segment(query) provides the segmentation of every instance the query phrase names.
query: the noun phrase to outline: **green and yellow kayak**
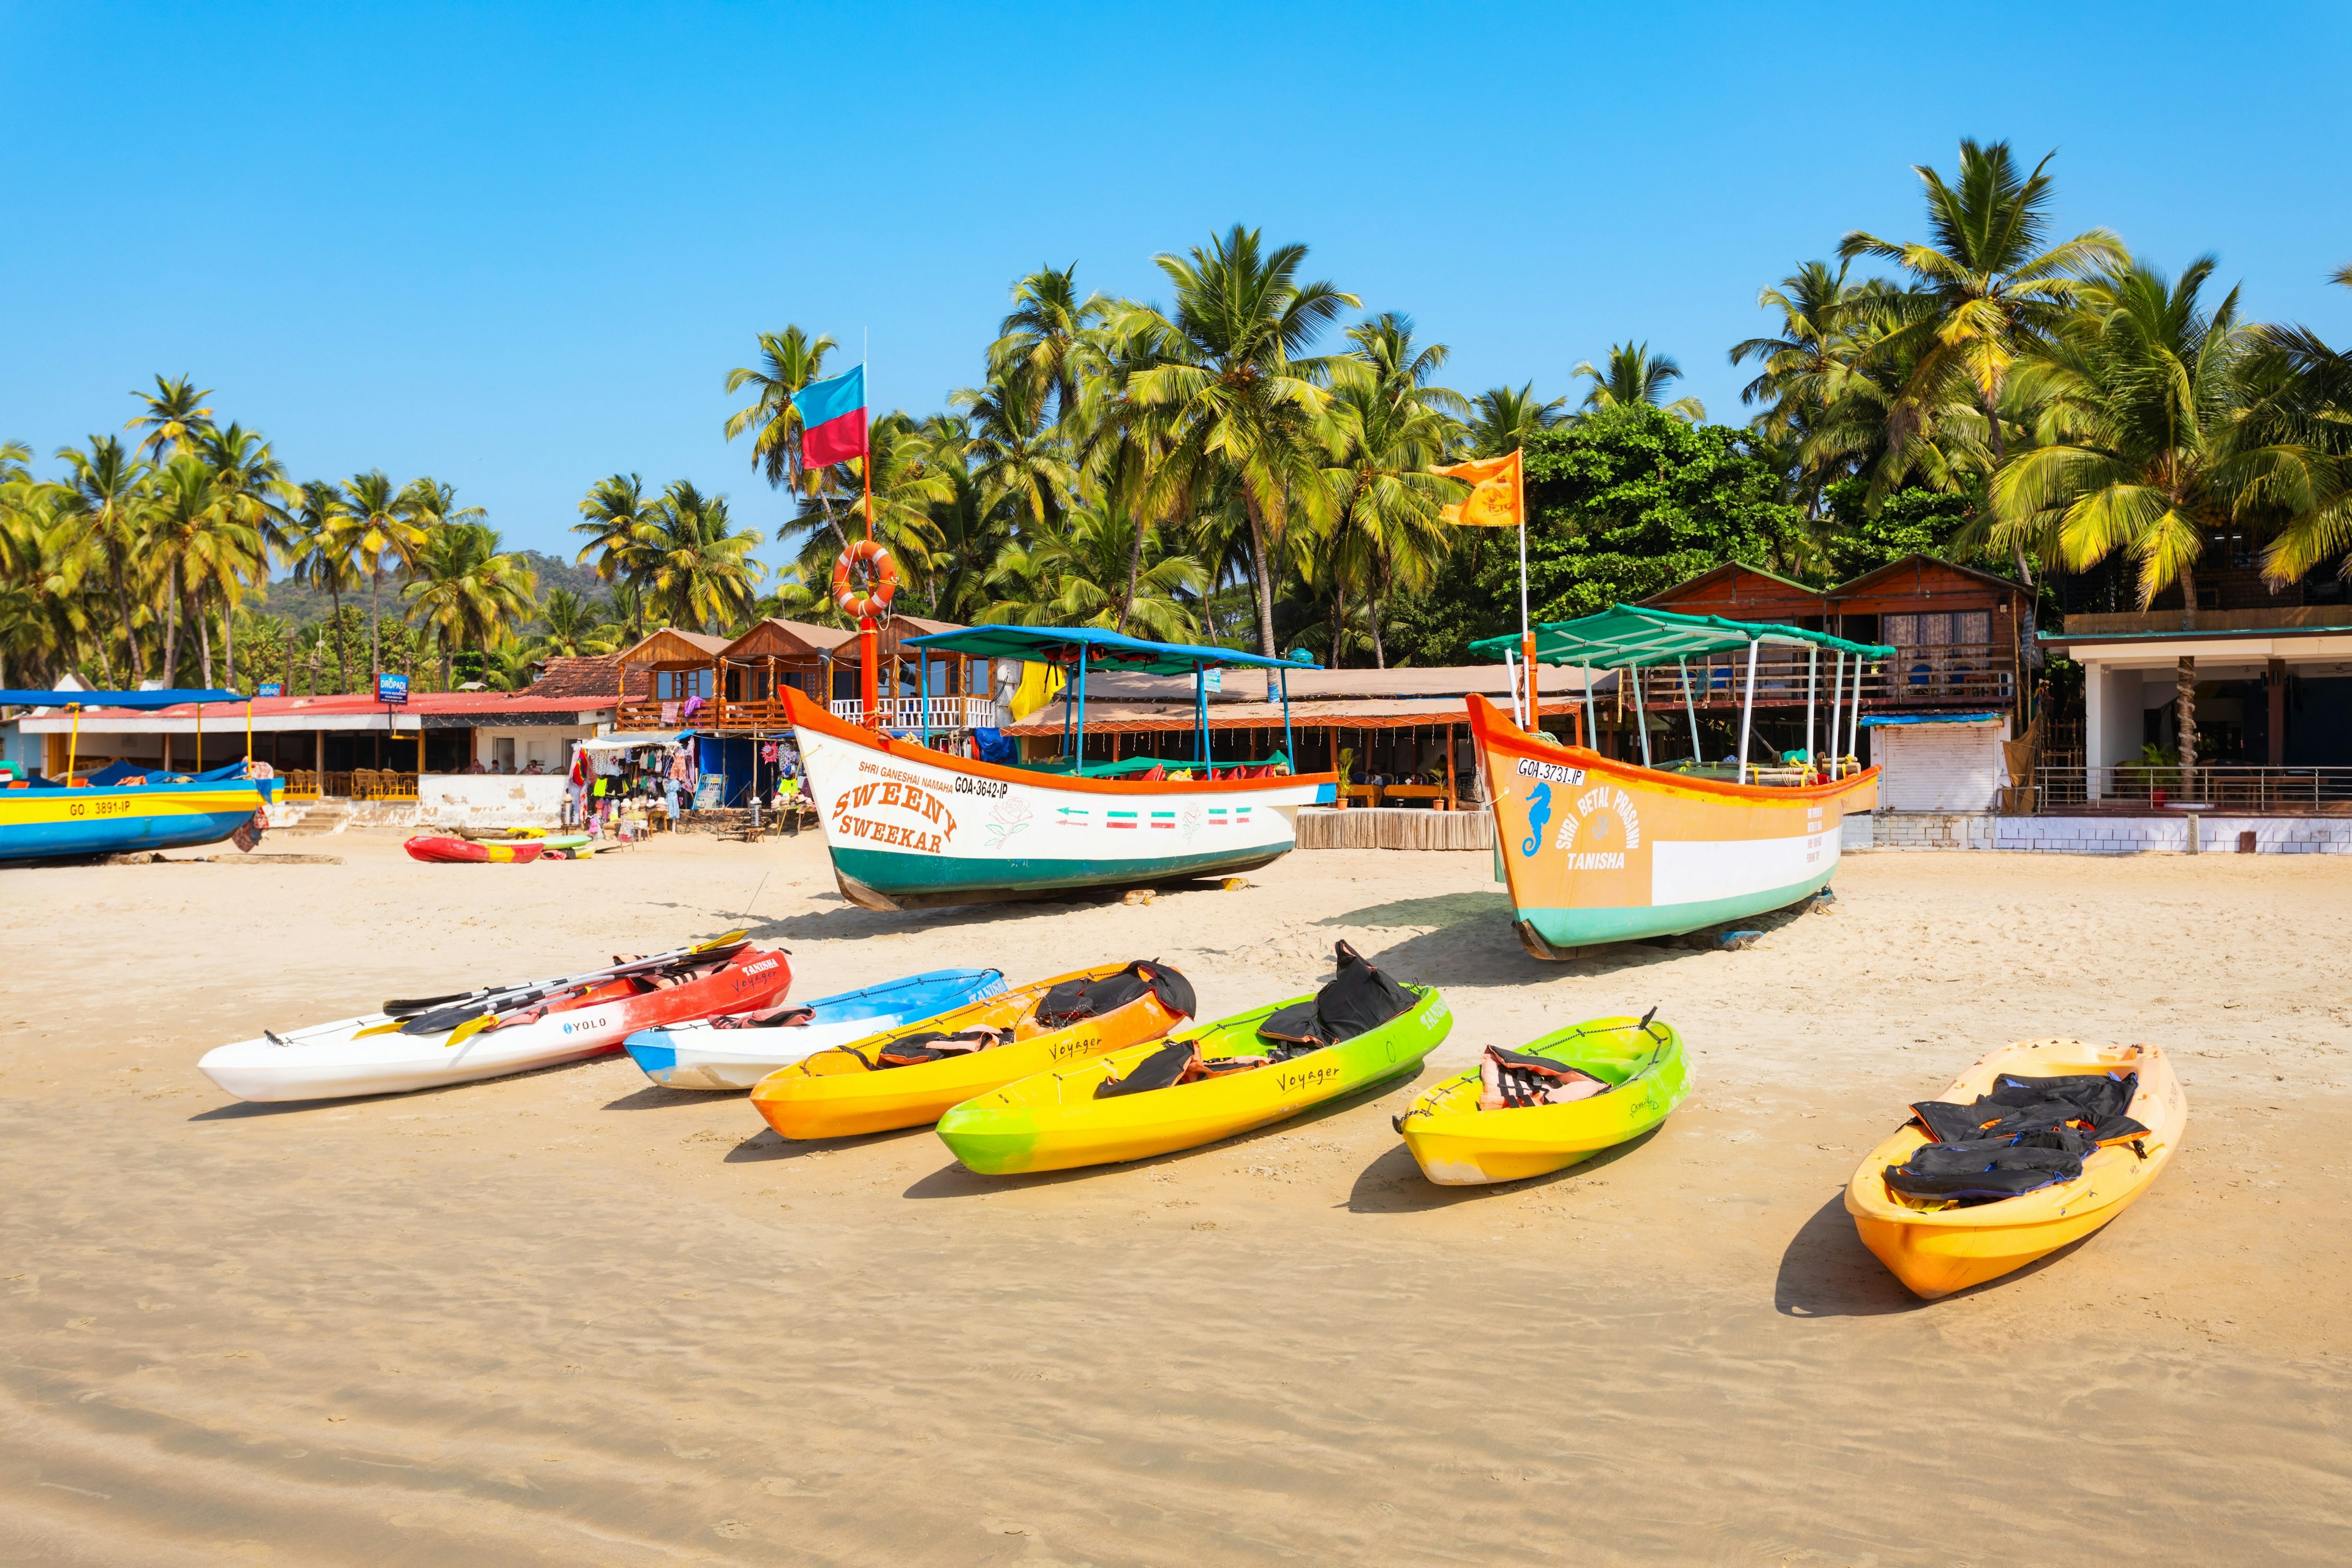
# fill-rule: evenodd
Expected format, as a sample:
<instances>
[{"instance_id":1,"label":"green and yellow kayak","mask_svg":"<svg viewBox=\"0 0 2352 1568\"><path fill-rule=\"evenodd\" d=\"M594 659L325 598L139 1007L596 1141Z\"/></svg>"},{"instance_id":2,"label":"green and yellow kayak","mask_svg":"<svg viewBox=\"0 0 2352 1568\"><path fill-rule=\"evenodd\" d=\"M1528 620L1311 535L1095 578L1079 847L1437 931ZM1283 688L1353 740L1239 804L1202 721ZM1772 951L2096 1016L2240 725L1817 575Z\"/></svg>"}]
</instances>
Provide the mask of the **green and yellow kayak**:
<instances>
[{"instance_id":1,"label":"green and yellow kayak","mask_svg":"<svg viewBox=\"0 0 2352 1568\"><path fill-rule=\"evenodd\" d=\"M1567 1103L1479 1110L1483 1077L1476 1068L1425 1090L1396 1121L1404 1142L1428 1179L1439 1184L1471 1185L1510 1181L1553 1172L1647 1132L1663 1122L1687 1093L1687 1070L1682 1041L1671 1026L1647 1019L1614 1017L1587 1021L1543 1037L1523 1048L1523 1054L1543 1058L1601 1080L1611 1088L1590 1098Z\"/></svg>"},{"instance_id":2,"label":"green and yellow kayak","mask_svg":"<svg viewBox=\"0 0 2352 1568\"><path fill-rule=\"evenodd\" d=\"M1097 1097L1108 1077L1126 1078L1166 1046L1191 1041L1206 1065L1268 1051L1258 1027L1277 1012L1314 996L1276 1004L1062 1068L1039 1073L953 1107L940 1121L936 1131L965 1165L984 1175L1043 1172L1135 1160L1197 1146L1283 1121L1318 1103L1417 1070L1425 1056L1446 1038L1453 1023L1449 1007L1434 987L1406 986L1413 1003L1406 1011L1351 1038L1265 1065L1109 1098Z\"/></svg>"}]
</instances>

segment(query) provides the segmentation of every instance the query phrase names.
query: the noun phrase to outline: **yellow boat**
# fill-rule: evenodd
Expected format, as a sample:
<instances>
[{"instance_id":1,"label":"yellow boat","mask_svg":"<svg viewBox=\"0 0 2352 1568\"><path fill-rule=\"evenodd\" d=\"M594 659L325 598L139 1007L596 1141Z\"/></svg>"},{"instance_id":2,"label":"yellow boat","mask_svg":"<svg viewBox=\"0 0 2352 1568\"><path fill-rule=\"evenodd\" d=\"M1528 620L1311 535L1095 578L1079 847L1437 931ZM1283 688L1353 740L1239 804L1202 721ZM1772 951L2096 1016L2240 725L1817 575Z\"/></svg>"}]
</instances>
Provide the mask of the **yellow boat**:
<instances>
[{"instance_id":1,"label":"yellow boat","mask_svg":"<svg viewBox=\"0 0 2352 1568\"><path fill-rule=\"evenodd\" d=\"M859 1135L931 1123L958 1103L1050 1068L1161 1037L1190 1016L1191 986L1165 965L1104 964L1042 981L842 1047L818 1052L762 1078L751 1093L751 1104L781 1136L799 1140ZM1038 1009L1056 985L1109 980L1132 967L1149 969L1157 982L1133 1001L1060 1027L1040 1020ZM916 1035L951 1035L975 1028L1012 1031L1010 1043L940 1059L903 1066L881 1066L884 1050Z\"/></svg>"},{"instance_id":2,"label":"yellow boat","mask_svg":"<svg viewBox=\"0 0 2352 1568\"><path fill-rule=\"evenodd\" d=\"M1185 1149L1283 1121L1315 1104L1412 1072L1450 1031L1453 1016L1434 988L1406 985L1413 999L1409 1009L1358 1036L1279 1062L1139 1092L1098 1099L1097 1090L1111 1073L1124 1079L1162 1047L1155 1042L1024 1079L953 1108L940 1121L938 1133L966 1166L985 1175L1040 1172L1134 1160ZM1168 1043L1192 1042L1205 1063L1266 1051L1258 1026L1277 1012L1309 997L1264 1007L1171 1037Z\"/></svg>"},{"instance_id":3,"label":"yellow boat","mask_svg":"<svg viewBox=\"0 0 2352 1568\"><path fill-rule=\"evenodd\" d=\"M2097 1074L2137 1074L2137 1090L2124 1113L2149 1130L2137 1142L2099 1147L2084 1157L2080 1177L2014 1196L1969 1205L1915 1200L1889 1188L1885 1174L1931 1141L1916 1121L1871 1151L1847 1187L1845 1205L1865 1246L1916 1294L1931 1300L2009 1273L2100 1229L2149 1188L2178 1149L2185 1133L2188 1104L2168 1061L2155 1045L2095 1046L2066 1038L2009 1045L1981 1059L1944 1090L1940 1100L1967 1104L1990 1092L2002 1076L2028 1079Z\"/></svg>"},{"instance_id":4,"label":"yellow boat","mask_svg":"<svg viewBox=\"0 0 2352 1568\"><path fill-rule=\"evenodd\" d=\"M1683 1100L1687 1089L1687 1070L1680 1036L1653 1016L1643 1018L1615 1017L1591 1020L1549 1034L1524 1047L1524 1054L1546 1058L1609 1084L1607 1091L1569 1103L1478 1109L1483 1088L1481 1070L1475 1068L1423 1091L1395 1123L1427 1179L1439 1184L1471 1185L1511 1181L1555 1172L1653 1130Z\"/></svg>"}]
</instances>

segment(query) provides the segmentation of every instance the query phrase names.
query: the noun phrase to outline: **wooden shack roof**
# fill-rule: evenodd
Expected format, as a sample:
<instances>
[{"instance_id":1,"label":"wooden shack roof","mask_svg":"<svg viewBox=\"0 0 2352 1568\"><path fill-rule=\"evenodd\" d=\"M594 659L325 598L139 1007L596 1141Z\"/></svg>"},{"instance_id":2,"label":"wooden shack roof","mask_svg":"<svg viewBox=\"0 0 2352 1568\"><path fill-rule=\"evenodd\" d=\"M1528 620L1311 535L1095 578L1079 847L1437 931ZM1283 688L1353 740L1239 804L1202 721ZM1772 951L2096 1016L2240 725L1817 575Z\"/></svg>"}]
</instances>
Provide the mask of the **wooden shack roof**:
<instances>
[{"instance_id":1,"label":"wooden shack roof","mask_svg":"<svg viewBox=\"0 0 2352 1568\"><path fill-rule=\"evenodd\" d=\"M857 637L855 631L772 616L759 622L720 650L719 658L731 660L771 658L801 658L831 654Z\"/></svg>"},{"instance_id":2,"label":"wooden shack roof","mask_svg":"<svg viewBox=\"0 0 2352 1568\"><path fill-rule=\"evenodd\" d=\"M2028 592L2023 585L2011 579L1922 553L1915 553L1828 590L1840 613L1868 614L1886 610L1905 611L1944 600L1956 607L1986 607Z\"/></svg>"},{"instance_id":3,"label":"wooden shack roof","mask_svg":"<svg viewBox=\"0 0 2352 1568\"><path fill-rule=\"evenodd\" d=\"M708 666L730 644L727 638L669 627L658 629L618 655L621 665L634 667Z\"/></svg>"},{"instance_id":4,"label":"wooden shack roof","mask_svg":"<svg viewBox=\"0 0 2352 1568\"><path fill-rule=\"evenodd\" d=\"M1704 605L1708 613L1726 613L1729 618L1784 618L1826 613L1824 592L1741 562L1730 561L1639 602L1646 607L1687 609Z\"/></svg>"}]
</instances>

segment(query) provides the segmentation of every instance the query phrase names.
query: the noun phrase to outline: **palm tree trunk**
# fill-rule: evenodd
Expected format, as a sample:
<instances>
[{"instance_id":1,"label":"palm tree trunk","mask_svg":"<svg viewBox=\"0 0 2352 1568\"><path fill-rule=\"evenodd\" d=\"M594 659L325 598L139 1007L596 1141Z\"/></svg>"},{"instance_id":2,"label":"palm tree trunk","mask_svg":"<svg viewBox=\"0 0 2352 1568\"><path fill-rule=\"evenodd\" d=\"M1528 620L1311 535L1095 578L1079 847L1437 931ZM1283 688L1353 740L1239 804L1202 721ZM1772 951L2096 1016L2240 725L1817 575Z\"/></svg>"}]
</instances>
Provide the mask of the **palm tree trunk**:
<instances>
[{"instance_id":1,"label":"palm tree trunk","mask_svg":"<svg viewBox=\"0 0 2352 1568\"><path fill-rule=\"evenodd\" d=\"M1376 668L1382 670L1386 669L1383 642L1380 621L1381 604L1381 598L1376 594L1368 603L1368 612L1370 623L1376 658Z\"/></svg>"},{"instance_id":2,"label":"palm tree trunk","mask_svg":"<svg viewBox=\"0 0 2352 1568\"><path fill-rule=\"evenodd\" d=\"M201 685L209 689L213 685L212 641L210 636L210 620L208 616L200 606L195 615L198 636L200 662L199 666Z\"/></svg>"},{"instance_id":3,"label":"palm tree trunk","mask_svg":"<svg viewBox=\"0 0 2352 1568\"><path fill-rule=\"evenodd\" d=\"M1135 597L1139 579L1139 564L1148 521L1139 513L1134 533L1125 593L1113 630L1122 633Z\"/></svg>"},{"instance_id":4,"label":"palm tree trunk","mask_svg":"<svg viewBox=\"0 0 2352 1568\"><path fill-rule=\"evenodd\" d=\"M2194 799L2194 776L2198 757L2195 715L2196 661L2192 655L2179 658L2176 679L2177 726L2177 749L2180 771L2181 792L2185 799Z\"/></svg>"},{"instance_id":5,"label":"palm tree trunk","mask_svg":"<svg viewBox=\"0 0 2352 1568\"><path fill-rule=\"evenodd\" d=\"M225 678L228 688L234 689L237 684L234 632L234 606L225 603L222 615L223 637L225 657Z\"/></svg>"},{"instance_id":6,"label":"palm tree trunk","mask_svg":"<svg viewBox=\"0 0 2352 1568\"><path fill-rule=\"evenodd\" d=\"M1341 639L1344 624L1344 587L1335 572L1329 637L1329 666L1333 668L1340 668Z\"/></svg>"},{"instance_id":7,"label":"palm tree trunk","mask_svg":"<svg viewBox=\"0 0 2352 1568\"><path fill-rule=\"evenodd\" d=\"M330 590L333 607L329 629L335 638L339 679L339 692L348 692L350 686L347 663L341 633L340 591L338 587ZM317 672L314 667L314 689Z\"/></svg>"},{"instance_id":8,"label":"palm tree trunk","mask_svg":"<svg viewBox=\"0 0 2352 1568\"><path fill-rule=\"evenodd\" d=\"M1270 658L1276 656L1271 604L1272 589L1267 569L1265 531L1255 498L1244 493L1245 509L1250 529L1254 596L1256 609L1261 655ZM1270 670L1266 677L1267 701L1279 701L1277 677Z\"/></svg>"},{"instance_id":9,"label":"palm tree trunk","mask_svg":"<svg viewBox=\"0 0 2352 1568\"><path fill-rule=\"evenodd\" d=\"M383 670L379 633L379 610L381 571L380 565L371 570L369 616L371 668L370 692L374 690Z\"/></svg>"},{"instance_id":10,"label":"palm tree trunk","mask_svg":"<svg viewBox=\"0 0 2352 1568\"><path fill-rule=\"evenodd\" d=\"M130 687L134 689L143 676L143 664L133 627L132 610L123 575L118 573L114 585L126 647L126 659Z\"/></svg>"},{"instance_id":11,"label":"palm tree trunk","mask_svg":"<svg viewBox=\"0 0 2352 1568\"><path fill-rule=\"evenodd\" d=\"M170 687L176 681L176 664L179 632L180 566L174 562L166 571L164 615L165 625L161 677L163 686Z\"/></svg>"}]
</instances>

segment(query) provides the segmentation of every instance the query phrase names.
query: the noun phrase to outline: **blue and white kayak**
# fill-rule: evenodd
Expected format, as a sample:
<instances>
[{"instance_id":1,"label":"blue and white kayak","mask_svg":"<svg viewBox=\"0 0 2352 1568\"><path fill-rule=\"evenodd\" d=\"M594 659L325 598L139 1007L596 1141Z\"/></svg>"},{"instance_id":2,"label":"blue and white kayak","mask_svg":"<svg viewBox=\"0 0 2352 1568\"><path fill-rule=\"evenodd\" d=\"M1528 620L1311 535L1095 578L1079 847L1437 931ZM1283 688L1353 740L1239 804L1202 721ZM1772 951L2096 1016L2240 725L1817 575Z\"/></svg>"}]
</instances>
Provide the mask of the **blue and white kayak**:
<instances>
[{"instance_id":1,"label":"blue and white kayak","mask_svg":"<svg viewBox=\"0 0 2352 1568\"><path fill-rule=\"evenodd\" d=\"M821 998L788 1010L795 1021L772 1026L714 1027L708 1020L640 1031L628 1037L624 1047L650 1080L665 1088L703 1090L747 1090L770 1073L814 1054L993 997L1006 989L1001 969L937 969Z\"/></svg>"}]
</instances>

